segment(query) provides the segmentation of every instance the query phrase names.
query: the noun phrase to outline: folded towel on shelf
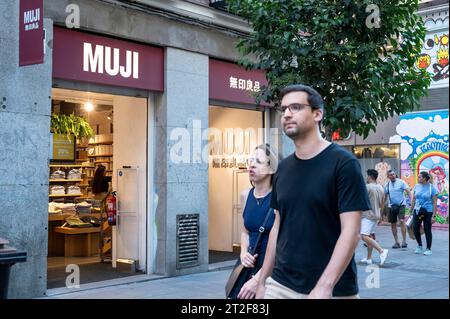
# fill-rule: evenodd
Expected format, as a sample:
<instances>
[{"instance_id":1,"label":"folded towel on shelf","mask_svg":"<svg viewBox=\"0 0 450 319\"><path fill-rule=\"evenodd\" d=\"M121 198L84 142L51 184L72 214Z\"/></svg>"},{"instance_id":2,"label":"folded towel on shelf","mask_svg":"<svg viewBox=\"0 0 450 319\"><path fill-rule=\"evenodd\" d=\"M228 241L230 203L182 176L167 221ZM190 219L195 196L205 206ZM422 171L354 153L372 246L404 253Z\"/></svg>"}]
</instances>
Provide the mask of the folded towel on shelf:
<instances>
[{"instance_id":1,"label":"folded towel on shelf","mask_svg":"<svg viewBox=\"0 0 450 319\"><path fill-rule=\"evenodd\" d=\"M60 170L56 170L52 172L50 176L50 179L65 179L66 175L64 171Z\"/></svg>"},{"instance_id":2,"label":"folded towel on shelf","mask_svg":"<svg viewBox=\"0 0 450 319\"><path fill-rule=\"evenodd\" d=\"M67 194L81 194L81 190L80 187L72 185L73 186L69 186L68 189Z\"/></svg>"},{"instance_id":3,"label":"folded towel on shelf","mask_svg":"<svg viewBox=\"0 0 450 319\"><path fill-rule=\"evenodd\" d=\"M64 214L76 214L76 211L75 204L71 203L52 202L51 202L49 204L49 209L50 211L50 206L54 207L51 209L55 210L59 210Z\"/></svg>"},{"instance_id":4,"label":"folded towel on shelf","mask_svg":"<svg viewBox=\"0 0 450 319\"><path fill-rule=\"evenodd\" d=\"M50 190L50 194L54 195L58 195L65 194L65 190L64 186L58 185L53 185L55 186L51 186Z\"/></svg>"},{"instance_id":5,"label":"folded towel on shelf","mask_svg":"<svg viewBox=\"0 0 450 319\"><path fill-rule=\"evenodd\" d=\"M67 179L80 179L82 178L82 174L81 169L72 169L68 172Z\"/></svg>"},{"instance_id":6,"label":"folded towel on shelf","mask_svg":"<svg viewBox=\"0 0 450 319\"><path fill-rule=\"evenodd\" d=\"M62 213L62 209L58 207L54 204L58 204L57 203L51 202L48 205L48 213L51 214L55 214Z\"/></svg>"},{"instance_id":7,"label":"folded towel on shelf","mask_svg":"<svg viewBox=\"0 0 450 319\"><path fill-rule=\"evenodd\" d=\"M91 204L87 202L83 201L83 202L76 204L76 209L77 213L82 214L87 214L91 213L92 204Z\"/></svg>"}]
</instances>

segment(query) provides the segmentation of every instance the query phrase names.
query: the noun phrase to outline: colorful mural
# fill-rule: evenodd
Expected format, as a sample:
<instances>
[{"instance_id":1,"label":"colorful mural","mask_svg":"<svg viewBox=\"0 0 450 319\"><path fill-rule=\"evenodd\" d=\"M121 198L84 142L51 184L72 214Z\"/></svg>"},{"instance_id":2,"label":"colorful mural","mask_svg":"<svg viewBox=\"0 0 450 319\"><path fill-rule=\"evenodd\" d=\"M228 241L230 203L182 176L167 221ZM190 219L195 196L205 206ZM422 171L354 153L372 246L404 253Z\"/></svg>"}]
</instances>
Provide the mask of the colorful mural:
<instances>
[{"instance_id":1,"label":"colorful mural","mask_svg":"<svg viewBox=\"0 0 450 319\"><path fill-rule=\"evenodd\" d=\"M439 18L434 18L430 17L425 20L425 27L427 28L428 32L426 36L421 54L416 61L416 68L425 69L431 74L432 78L431 88L438 87L448 87L449 83L449 48L448 15L446 15L439 15Z\"/></svg>"},{"instance_id":2,"label":"colorful mural","mask_svg":"<svg viewBox=\"0 0 450 319\"><path fill-rule=\"evenodd\" d=\"M401 143L401 177L412 189L417 182L418 174L422 171L426 171L430 173L432 177L432 182L438 190L438 211L436 215L436 222L442 224L448 224L448 206L449 202L448 198L449 184L449 110L442 110L440 111L433 111L410 113L400 116L400 121L396 128L397 135L390 137L390 143Z\"/></svg>"}]
</instances>

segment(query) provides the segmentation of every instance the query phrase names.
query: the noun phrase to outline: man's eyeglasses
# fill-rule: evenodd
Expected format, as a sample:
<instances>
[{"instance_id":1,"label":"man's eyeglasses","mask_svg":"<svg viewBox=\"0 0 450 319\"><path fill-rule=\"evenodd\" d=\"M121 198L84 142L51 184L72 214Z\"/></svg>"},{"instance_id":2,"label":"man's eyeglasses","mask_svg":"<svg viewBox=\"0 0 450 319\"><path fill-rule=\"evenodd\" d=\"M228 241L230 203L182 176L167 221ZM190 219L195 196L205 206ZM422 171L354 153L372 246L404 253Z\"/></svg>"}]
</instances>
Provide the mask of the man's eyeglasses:
<instances>
[{"instance_id":1,"label":"man's eyeglasses","mask_svg":"<svg viewBox=\"0 0 450 319\"><path fill-rule=\"evenodd\" d=\"M312 107L311 105L298 103L294 103L287 106L283 105L276 107L276 111L280 113L280 114L284 114L287 108L293 114L300 112L302 110L307 107Z\"/></svg>"}]
</instances>

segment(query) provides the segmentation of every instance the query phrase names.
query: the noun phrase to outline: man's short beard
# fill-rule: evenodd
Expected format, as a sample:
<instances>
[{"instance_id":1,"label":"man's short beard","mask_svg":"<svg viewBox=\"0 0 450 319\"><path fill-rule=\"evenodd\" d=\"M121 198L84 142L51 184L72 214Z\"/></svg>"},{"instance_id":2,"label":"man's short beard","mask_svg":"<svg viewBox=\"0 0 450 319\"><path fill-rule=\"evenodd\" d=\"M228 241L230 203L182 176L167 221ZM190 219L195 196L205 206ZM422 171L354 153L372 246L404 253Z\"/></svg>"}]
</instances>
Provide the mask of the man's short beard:
<instances>
[{"instance_id":1,"label":"man's short beard","mask_svg":"<svg viewBox=\"0 0 450 319\"><path fill-rule=\"evenodd\" d=\"M299 136L301 135L300 129L297 126L296 129L294 131L290 130L289 129L289 133L284 130L284 133L290 138L294 140Z\"/></svg>"}]
</instances>

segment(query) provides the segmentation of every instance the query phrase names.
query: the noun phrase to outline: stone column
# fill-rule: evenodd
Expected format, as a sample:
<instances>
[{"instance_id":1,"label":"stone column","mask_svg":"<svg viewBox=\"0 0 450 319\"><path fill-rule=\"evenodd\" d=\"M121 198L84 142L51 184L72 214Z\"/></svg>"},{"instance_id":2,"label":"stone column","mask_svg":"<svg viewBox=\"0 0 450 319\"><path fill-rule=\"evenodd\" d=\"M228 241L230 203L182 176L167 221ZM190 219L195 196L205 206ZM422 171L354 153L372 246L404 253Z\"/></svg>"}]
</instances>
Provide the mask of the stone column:
<instances>
[{"instance_id":1,"label":"stone column","mask_svg":"<svg viewBox=\"0 0 450 319\"><path fill-rule=\"evenodd\" d=\"M47 268L48 212L48 193L50 133L52 49L47 47L44 64L19 67L19 0L1 0L0 5L0 236L10 241L11 246L27 252L27 262L14 265L11 270L9 298L26 298L43 296L46 291ZM52 40L52 21L45 20L45 27L47 31L47 41Z\"/></svg>"}]
</instances>

